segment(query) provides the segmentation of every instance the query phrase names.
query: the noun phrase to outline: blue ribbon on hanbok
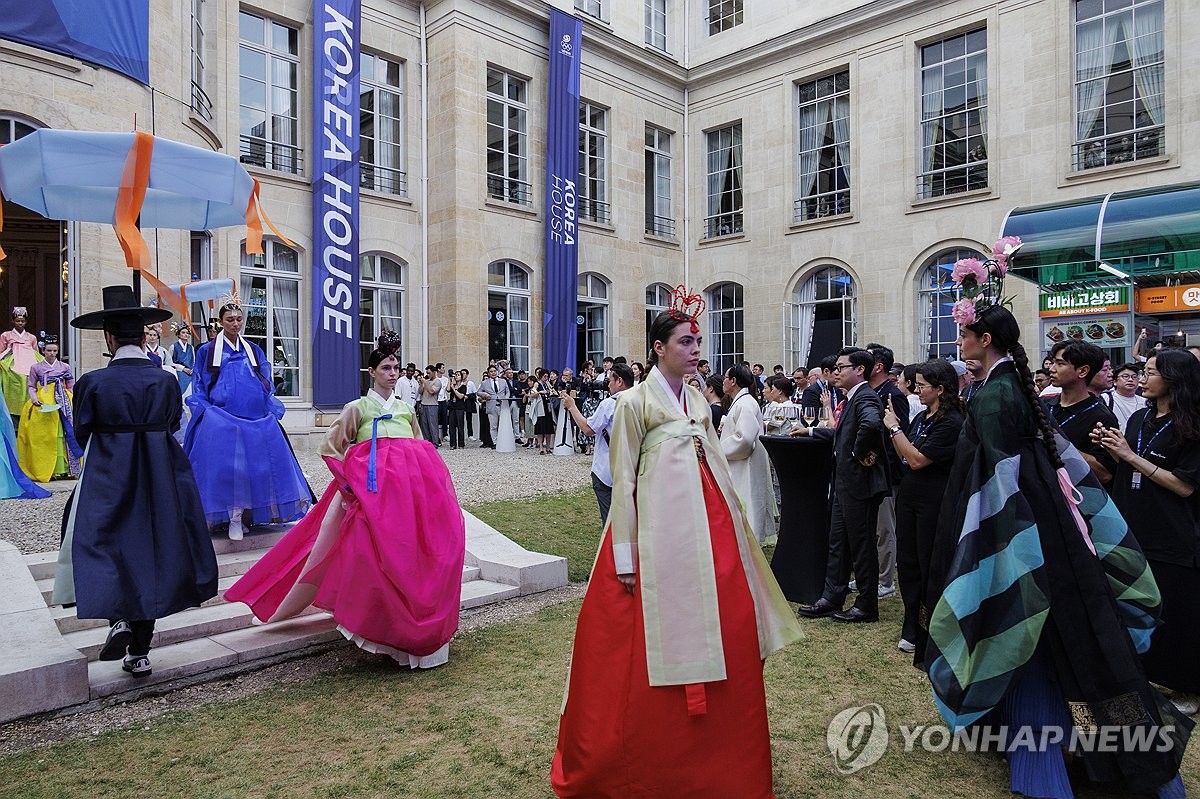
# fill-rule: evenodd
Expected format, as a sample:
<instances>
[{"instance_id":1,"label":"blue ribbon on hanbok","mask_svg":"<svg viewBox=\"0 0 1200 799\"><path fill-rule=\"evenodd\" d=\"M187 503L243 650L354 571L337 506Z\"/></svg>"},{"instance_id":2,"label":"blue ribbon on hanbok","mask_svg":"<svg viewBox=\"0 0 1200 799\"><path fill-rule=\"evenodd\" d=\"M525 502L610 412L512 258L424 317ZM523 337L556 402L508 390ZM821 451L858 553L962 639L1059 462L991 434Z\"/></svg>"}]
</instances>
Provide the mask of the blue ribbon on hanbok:
<instances>
[{"instance_id":1,"label":"blue ribbon on hanbok","mask_svg":"<svg viewBox=\"0 0 1200 799\"><path fill-rule=\"evenodd\" d=\"M377 469L377 449L378 427L379 422L393 418L392 414L384 414L373 419L372 426L372 435L368 466L367 486L369 491L373 493L378 493L376 477Z\"/></svg>"},{"instance_id":2,"label":"blue ribbon on hanbok","mask_svg":"<svg viewBox=\"0 0 1200 799\"><path fill-rule=\"evenodd\" d=\"M66 410L69 404L66 394L65 379L54 379L55 387L55 397L60 406L58 411L64 435L65 443L71 454L78 458L83 457L83 450L79 445L74 434L73 427ZM43 380L43 385L47 385L49 381Z\"/></svg>"}]
</instances>

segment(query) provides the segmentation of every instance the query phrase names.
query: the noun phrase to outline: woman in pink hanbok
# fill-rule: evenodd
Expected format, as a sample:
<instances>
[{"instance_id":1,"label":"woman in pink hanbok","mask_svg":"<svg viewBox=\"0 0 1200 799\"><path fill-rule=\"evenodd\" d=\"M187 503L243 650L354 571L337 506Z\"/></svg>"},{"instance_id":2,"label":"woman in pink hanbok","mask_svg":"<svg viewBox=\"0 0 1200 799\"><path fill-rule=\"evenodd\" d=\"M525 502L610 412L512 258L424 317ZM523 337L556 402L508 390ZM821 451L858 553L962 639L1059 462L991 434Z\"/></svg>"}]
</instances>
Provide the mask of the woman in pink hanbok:
<instances>
[{"instance_id":1,"label":"woman in pink hanbok","mask_svg":"<svg viewBox=\"0 0 1200 799\"><path fill-rule=\"evenodd\" d=\"M26 401L27 381L31 366L43 359L37 348L37 337L26 330L28 311L24 306L15 306L11 311L12 330L0 332L0 383L8 413L12 418L14 426L19 426L19 417Z\"/></svg>"},{"instance_id":2,"label":"woman in pink hanbok","mask_svg":"<svg viewBox=\"0 0 1200 799\"><path fill-rule=\"evenodd\" d=\"M368 652L386 654L410 668L430 668L447 662L449 642L458 626L462 570L465 552L465 522L446 466L430 443L422 439L414 408L393 393L401 368L395 354L400 340L386 331L367 363L374 384L365 396L347 405L327 436L320 450L334 477L318 504L249 571L226 592L226 600L246 602L259 620L271 622L293 617L311 605L330 611L344 636Z\"/></svg>"}]
</instances>

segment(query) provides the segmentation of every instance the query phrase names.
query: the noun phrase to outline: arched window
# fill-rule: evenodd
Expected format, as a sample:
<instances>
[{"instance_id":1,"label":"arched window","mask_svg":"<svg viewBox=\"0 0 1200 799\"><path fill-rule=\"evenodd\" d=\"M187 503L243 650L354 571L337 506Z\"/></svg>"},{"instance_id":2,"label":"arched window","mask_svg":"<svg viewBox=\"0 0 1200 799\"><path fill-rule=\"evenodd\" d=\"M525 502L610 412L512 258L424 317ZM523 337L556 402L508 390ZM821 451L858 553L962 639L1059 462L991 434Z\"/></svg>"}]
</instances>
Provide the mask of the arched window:
<instances>
[{"instance_id":1,"label":"arched window","mask_svg":"<svg viewBox=\"0 0 1200 799\"><path fill-rule=\"evenodd\" d=\"M662 283L656 283L646 287L646 354L652 349L652 343L649 335L654 319L661 313L668 310L672 288Z\"/></svg>"},{"instance_id":2,"label":"arched window","mask_svg":"<svg viewBox=\"0 0 1200 799\"><path fill-rule=\"evenodd\" d=\"M16 118L10 117L0 117L0 145L10 143L31 133L37 128L35 126Z\"/></svg>"},{"instance_id":3,"label":"arched window","mask_svg":"<svg viewBox=\"0 0 1200 799\"><path fill-rule=\"evenodd\" d=\"M279 397L298 397L300 388L300 297L301 269L299 252L275 240L263 238L264 253L259 255L247 254L244 240L241 247L240 297L245 315L244 336L261 347L271 361L276 392Z\"/></svg>"},{"instance_id":4,"label":"arched window","mask_svg":"<svg viewBox=\"0 0 1200 799\"><path fill-rule=\"evenodd\" d=\"M366 362L384 328L391 330L401 337L401 346L396 355L404 363L405 347L407 343L403 328L404 264L388 256L379 254L368 254L360 257L360 340L362 379L362 394L370 387L371 381L366 369Z\"/></svg>"},{"instance_id":5,"label":"arched window","mask_svg":"<svg viewBox=\"0 0 1200 799\"><path fill-rule=\"evenodd\" d=\"M508 360L514 371L530 369L530 272L525 266L515 261L501 260L488 265L488 309L489 359Z\"/></svg>"},{"instance_id":6,"label":"arched window","mask_svg":"<svg viewBox=\"0 0 1200 799\"><path fill-rule=\"evenodd\" d=\"M928 359L943 357L959 358L959 351L956 343L959 328L952 317L953 304L960 298L960 291L951 283L951 275L955 262L961 259L973 257L983 257L978 252L968 249L952 249L941 252L929 259L921 270L918 291L918 315L920 334L919 352Z\"/></svg>"},{"instance_id":7,"label":"arched window","mask_svg":"<svg viewBox=\"0 0 1200 799\"><path fill-rule=\"evenodd\" d=\"M709 340L711 368L716 373L722 373L731 366L744 360L744 328L743 287L736 283L723 283L713 286L708 292L706 315L709 317Z\"/></svg>"},{"instance_id":8,"label":"arched window","mask_svg":"<svg viewBox=\"0 0 1200 799\"><path fill-rule=\"evenodd\" d=\"M826 266L812 273L793 291L792 300L786 307L786 331L788 367L792 368L811 365L827 355L834 354L844 347L853 345L856 339L856 289L852 276L845 270L836 266Z\"/></svg>"},{"instance_id":9,"label":"arched window","mask_svg":"<svg viewBox=\"0 0 1200 799\"><path fill-rule=\"evenodd\" d=\"M578 287L578 314L582 321L578 324L577 357L580 367L588 358L598 365L604 357L607 345L606 331L609 308L610 283L600 275L592 273L586 273L579 276Z\"/></svg>"}]
</instances>

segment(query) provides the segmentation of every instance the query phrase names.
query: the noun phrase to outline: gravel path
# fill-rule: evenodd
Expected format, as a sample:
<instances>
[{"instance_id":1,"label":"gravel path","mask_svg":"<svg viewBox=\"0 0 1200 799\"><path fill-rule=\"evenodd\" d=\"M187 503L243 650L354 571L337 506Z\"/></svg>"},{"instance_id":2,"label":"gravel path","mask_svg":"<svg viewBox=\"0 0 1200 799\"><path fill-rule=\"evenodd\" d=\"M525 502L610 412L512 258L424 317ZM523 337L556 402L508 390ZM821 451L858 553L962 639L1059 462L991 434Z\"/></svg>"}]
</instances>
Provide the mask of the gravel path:
<instances>
[{"instance_id":1,"label":"gravel path","mask_svg":"<svg viewBox=\"0 0 1200 799\"><path fill-rule=\"evenodd\" d=\"M591 456L578 455L566 457L541 456L534 450L520 448L514 453L498 453L493 450L479 448L478 442L468 442L468 448L451 451L445 443L439 450L451 473L460 503L466 506L488 501L520 498L562 491L590 485ZM42 500L0 500L0 540L10 541L23 553L50 551L58 548L61 519L66 500L76 481L55 481L42 485L52 492L52 497ZM299 452L298 460L318 497L328 484L330 473L317 453Z\"/></svg>"}]
</instances>

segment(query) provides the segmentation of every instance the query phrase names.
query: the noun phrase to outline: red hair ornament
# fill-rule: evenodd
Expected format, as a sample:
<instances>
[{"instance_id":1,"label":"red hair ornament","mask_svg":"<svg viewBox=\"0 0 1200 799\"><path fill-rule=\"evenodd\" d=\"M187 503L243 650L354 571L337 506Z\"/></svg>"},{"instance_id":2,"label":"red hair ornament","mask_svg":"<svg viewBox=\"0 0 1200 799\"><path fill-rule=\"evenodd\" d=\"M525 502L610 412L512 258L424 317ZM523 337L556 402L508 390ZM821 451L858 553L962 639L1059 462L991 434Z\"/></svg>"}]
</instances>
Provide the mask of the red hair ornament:
<instances>
[{"instance_id":1,"label":"red hair ornament","mask_svg":"<svg viewBox=\"0 0 1200 799\"><path fill-rule=\"evenodd\" d=\"M667 312L671 318L681 322L689 322L691 332L696 335L700 330L697 319L704 312L706 304L702 294L689 294L685 286L681 284L672 290L670 303Z\"/></svg>"}]
</instances>

